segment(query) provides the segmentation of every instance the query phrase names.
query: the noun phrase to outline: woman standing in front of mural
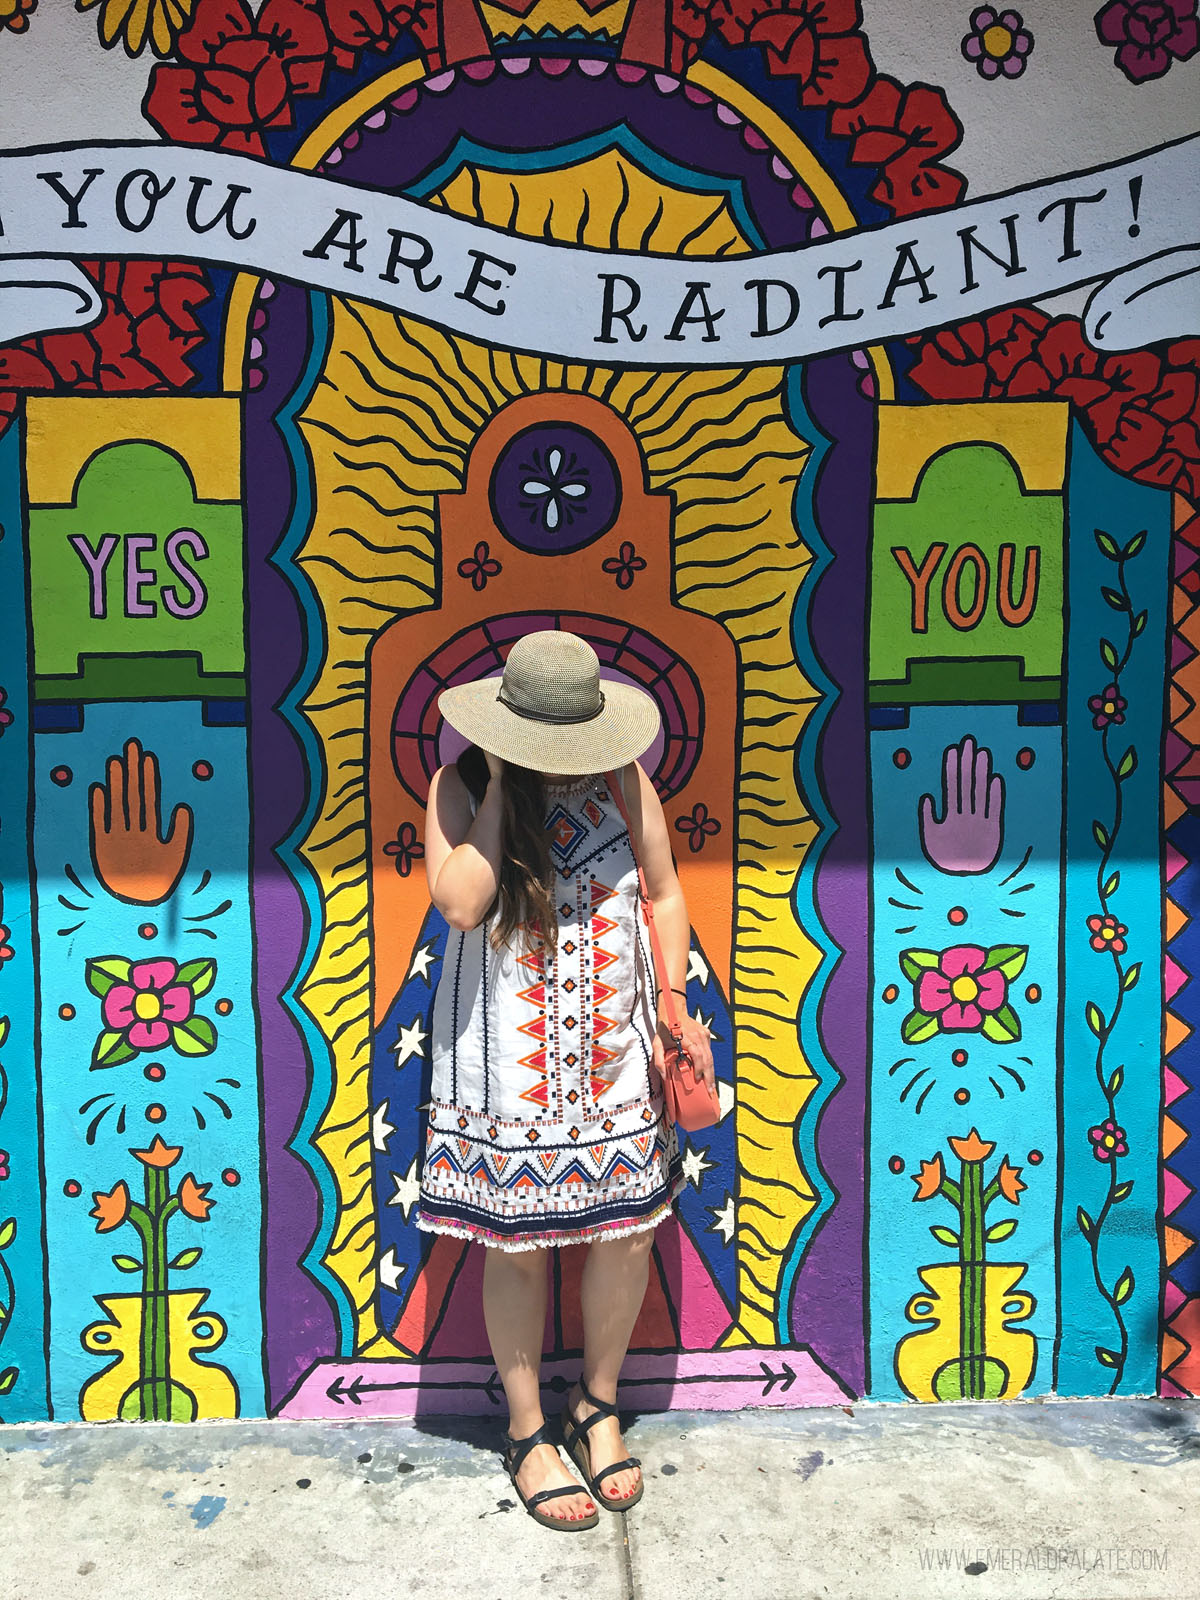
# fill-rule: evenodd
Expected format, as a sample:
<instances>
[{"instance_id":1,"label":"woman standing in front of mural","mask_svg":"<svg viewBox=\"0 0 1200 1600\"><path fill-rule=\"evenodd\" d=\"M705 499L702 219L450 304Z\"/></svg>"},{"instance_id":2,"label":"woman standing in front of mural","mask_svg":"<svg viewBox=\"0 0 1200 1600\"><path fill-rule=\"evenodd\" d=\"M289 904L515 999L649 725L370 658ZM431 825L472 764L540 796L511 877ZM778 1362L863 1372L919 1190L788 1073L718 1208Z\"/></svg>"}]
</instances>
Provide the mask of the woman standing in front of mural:
<instances>
[{"instance_id":1,"label":"woman standing in front of mural","mask_svg":"<svg viewBox=\"0 0 1200 1600\"><path fill-rule=\"evenodd\" d=\"M683 994L691 932L660 803L636 760L656 737L660 714L649 694L601 679L592 647L569 632L531 633L513 645L502 677L444 690L439 706L448 723L474 742L454 766L441 767L431 785L425 857L432 900L452 926L433 1013L433 1088L417 1225L486 1245L483 1298L488 1336L510 1409L504 1463L530 1515L547 1526L576 1531L598 1522L597 1504L622 1512L642 1497L639 1463L625 1453L616 1406L619 1373L647 1286L653 1229L666 1218L682 1182L674 1130L662 1111L663 1024L656 1018L653 967L639 921L636 848L662 937L670 987ZM584 1339L583 1370L563 1412L563 1440L592 1491L587 1495L562 1463L541 1410L539 1374L547 1301L547 1250L576 1242L589 1245L580 1294ZM684 1042L706 1084L714 1083L707 1029L684 1016ZM610 774L622 785L630 828L610 793Z\"/></svg>"}]
</instances>

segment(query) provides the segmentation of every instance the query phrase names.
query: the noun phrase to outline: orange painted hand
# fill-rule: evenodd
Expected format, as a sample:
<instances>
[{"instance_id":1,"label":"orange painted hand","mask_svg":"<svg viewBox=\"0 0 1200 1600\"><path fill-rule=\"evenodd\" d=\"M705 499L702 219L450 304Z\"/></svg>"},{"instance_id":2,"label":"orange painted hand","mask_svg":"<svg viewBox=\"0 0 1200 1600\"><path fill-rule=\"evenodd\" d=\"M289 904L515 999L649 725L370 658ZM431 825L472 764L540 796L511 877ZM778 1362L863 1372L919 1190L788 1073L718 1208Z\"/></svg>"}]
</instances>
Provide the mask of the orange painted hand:
<instances>
[{"instance_id":1,"label":"orange painted hand","mask_svg":"<svg viewBox=\"0 0 1200 1600\"><path fill-rule=\"evenodd\" d=\"M194 834L191 808L181 803L172 813L169 831L163 837L159 793L158 759L133 739L126 744L123 758L113 755L107 761L105 784L94 783L90 789L90 844L93 867L99 880L112 895L127 903L150 905L164 902L177 886L186 867Z\"/></svg>"}]
</instances>

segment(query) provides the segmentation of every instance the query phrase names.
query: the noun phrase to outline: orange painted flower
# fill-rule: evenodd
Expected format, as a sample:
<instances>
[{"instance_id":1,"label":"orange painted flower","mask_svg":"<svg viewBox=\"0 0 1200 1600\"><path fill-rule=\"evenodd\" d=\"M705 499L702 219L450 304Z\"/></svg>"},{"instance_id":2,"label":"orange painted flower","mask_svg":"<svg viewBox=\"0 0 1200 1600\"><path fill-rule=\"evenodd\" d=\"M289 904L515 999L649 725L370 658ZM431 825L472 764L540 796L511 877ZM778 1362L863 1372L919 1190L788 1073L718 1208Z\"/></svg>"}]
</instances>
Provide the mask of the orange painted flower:
<instances>
[{"instance_id":1,"label":"orange painted flower","mask_svg":"<svg viewBox=\"0 0 1200 1600\"><path fill-rule=\"evenodd\" d=\"M147 1166L165 1169L173 1165L182 1154L182 1147L167 1146L160 1135L156 1136L148 1150L131 1149L130 1153Z\"/></svg>"},{"instance_id":2,"label":"orange painted flower","mask_svg":"<svg viewBox=\"0 0 1200 1600\"><path fill-rule=\"evenodd\" d=\"M939 1152L932 1160L921 1160L919 1175L911 1175L916 1186L915 1200L922 1201L933 1197L939 1192L945 1176L943 1161Z\"/></svg>"},{"instance_id":3,"label":"orange painted flower","mask_svg":"<svg viewBox=\"0 0 1200 1600\"><path fill-rule=\"evenodd\" d=\"M1019 1204L1019 1194L1029 1187L1020 1180L1021 1167L1011 1165L1006 1157L1002 1161L997 1177L1000 1190L1004 1197L1014 1204Z\"/></svg>"},{"instance_id":4,"label":"orange painted flower","mask_svg":"<svg viewBox=\"0 0 1200 1600\"><path fill-rule=\"evenodd\" d=\"M952 1151L964 1162L983 1162L995 1149L995 1143L983 1141L973 1127L966 1137L949 1137L947 1142Z\"/></svg>"},{"instance_id":5,"label":"orange painted flower","mask_svg":"<svg viewBox=\"0 0 1200 1600\"><path fill-rule=\"evenodd\" d=\"M178 1192L180 1207L184 1213L195 1220L202 1222L208 1220L209 1211L216 1202L206 1197L212 1184L198 1184L193 1175L189 1173L181 1181Z\"/></svg>"},{"instance_id":6,"label":"orange painted flower","mask_svg":"<svg viewBox=\"0 0 1200 1600\"><path fill-rule=\"evenodd\" d=\"M110 1193L93 1192L95 1207L88 1214L97 1219L97 1232L111 1231L121 1225L128 1216L130 1204L130 1194L126 1182L120 1181Z\"/></svg>"}]
</instances>

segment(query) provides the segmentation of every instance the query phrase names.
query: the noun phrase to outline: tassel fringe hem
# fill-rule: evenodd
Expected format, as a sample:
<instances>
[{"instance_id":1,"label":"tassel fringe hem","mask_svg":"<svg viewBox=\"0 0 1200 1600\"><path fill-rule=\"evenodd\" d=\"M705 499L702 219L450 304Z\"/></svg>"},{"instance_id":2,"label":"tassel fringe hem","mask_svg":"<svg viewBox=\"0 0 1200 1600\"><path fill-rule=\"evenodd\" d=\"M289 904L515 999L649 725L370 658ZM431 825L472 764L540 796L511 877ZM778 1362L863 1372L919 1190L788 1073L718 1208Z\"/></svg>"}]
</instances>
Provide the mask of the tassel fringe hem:
<instances>
[{"instance_id":1,"label":"tassel fringe hem","mask_svg":"<svg viewBox=\"0 0 1200 1600\"><path fill-rule=\"evenodd\" d=\"M429 1218L418 1210L415 1224L420 1231L441 1234L513 1253L622 1238L657 1228L672 1212L673 1203L685 1186L686 1180L681 1173L672 1185L665 1200L648 1216L634 1220L533 1235L502 1235L472 1224Z\"/></svg>"}]
</instances>

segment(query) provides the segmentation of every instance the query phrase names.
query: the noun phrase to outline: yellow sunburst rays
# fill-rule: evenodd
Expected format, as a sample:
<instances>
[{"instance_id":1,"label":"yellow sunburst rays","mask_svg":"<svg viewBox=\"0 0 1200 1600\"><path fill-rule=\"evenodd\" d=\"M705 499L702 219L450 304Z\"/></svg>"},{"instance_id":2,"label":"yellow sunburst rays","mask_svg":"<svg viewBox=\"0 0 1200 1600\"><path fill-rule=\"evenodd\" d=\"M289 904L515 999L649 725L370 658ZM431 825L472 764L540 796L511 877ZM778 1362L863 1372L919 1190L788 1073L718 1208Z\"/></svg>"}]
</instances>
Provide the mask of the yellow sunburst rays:
<instances>
[{"instance_id":1,"label":"yellow sunburst rays","mask_svg":"<svg viewBox=\"0 0 1200 1600\"><path fill-rule=\"evenodd\" d=\"M103 45L111 50L123 38L127 54L135 58L149 41L155 55L165 58L172 54L177 36L189 24L195 0L76 0L77 10L84 11L99 5L98 32Z\"/></svg>"},{"instance_id":2,"label":"yellow sunburst rays","mask_svg":"<svg viewBox=\"0 0 1200 1600\"><path fill-rule=\"evenodd\" d=\"M333 1055L335 1088L314 1140L335 1174L340 1206L325 1264L346 1286L357 1312L356 1349L367 1358L400 1353L378 1324L374 1302L376 1230L370 1183L367 845L364 795L365 657L370 641L392 618L436 605L434 496L460 488L468 449L493 414L518 395L565 389L603 399L632 425L646 455L653 488L675 496L675 587L681 608L716 618L735 640L740 660L741 710L738 793L728 827L736 854L736 947L731 1002L736 1024L739 1178L734 1202L740 1303L731 1342L775 1343L774 1310L784 1250L815 1198L794 1151L794 1125L816 1080L800 1054L795 1015L818 958L792 911L795 877L816 831L794 781L794 745L817 697L793 661L789 619L810 558L794 529L790 502L809 449L782 417L780 368L692 372L621 371L491 349L370 307L337 303L330 357L302 419L316 478L315 520L298 558L313 582L326 617L326 657L303 706L326 754L328 776L319 816L301 850L320 883L326 917L318 954L299 995ZM530 236L655 253L721 255L748 249L725 195L672 190L621 153L609 151L557 172L515 175L464 166L430 203Z\"/></svg>"}]
</instances>

